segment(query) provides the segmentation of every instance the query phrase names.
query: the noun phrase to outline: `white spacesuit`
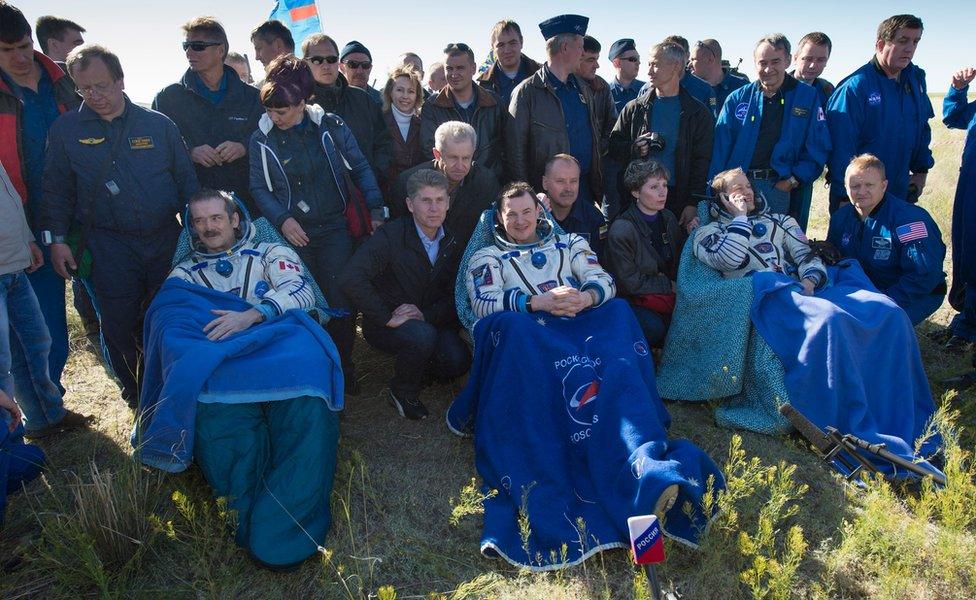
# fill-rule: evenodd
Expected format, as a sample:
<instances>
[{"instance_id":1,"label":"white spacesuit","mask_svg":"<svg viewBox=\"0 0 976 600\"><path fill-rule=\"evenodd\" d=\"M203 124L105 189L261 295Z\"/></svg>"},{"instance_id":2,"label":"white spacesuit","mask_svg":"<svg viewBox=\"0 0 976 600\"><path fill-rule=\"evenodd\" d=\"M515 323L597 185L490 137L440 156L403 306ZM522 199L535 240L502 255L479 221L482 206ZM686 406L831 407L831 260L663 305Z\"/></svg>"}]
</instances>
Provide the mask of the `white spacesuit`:
<instances>
[{"instance_id":1,"label":"white spacesuit","mask_svg":"<svg viewBox=\"0 0 976 600\"><path fill-rule=\"evenodd\" d=\"M479 319L495 312L505 310L528 312L527 301L530 296L542 294L558 286L569 286L584 291L591 289L595 291L599 300L594 306L600 305L615 296L615 285L613 279L600 265L595 254L584 238L576 234L555 234L549 221L539 221L539 241L533 244L519 245L509 242L500 226L495 227L495 243L479 250L471 257L466 275L468 292L474 313Z\"/></svg>"},{"instance_id":2,"label":"white spacesuit","mask_svg":"<svg viewBox=\"0 0 976 600\"><path fill-rule=\"evenodd\" d=\"M809 278L818 288L826 282L826 271L821 259L811 251L808 239L794 218L787 215L768 213L763 198L757 195L756 202L757 208L747 216L735 217L713 205L711 222L697 229L694 234L693 249L695 256L704 263L721 272L725 278L736 278L762 271L775 271L785 273L800 280Z\"/></svg>"},{"instance_id":3,"label":"white spacesuit","mask_svg":"<svg viewBox=\"0 0 976 600\"><path fill-rule=\"evenodd\" d=\"M315 295L298 257L292 249L284 244L256 242L254 228L248 220L242 218L240 229L243 233L235 245L228 251L212 254L200 251L199 243L189 258L178 264L169 276L213 289L234 294L249 302L268 319L293 308L312 309L315 303Z\"/></svg>"}]
</instances>

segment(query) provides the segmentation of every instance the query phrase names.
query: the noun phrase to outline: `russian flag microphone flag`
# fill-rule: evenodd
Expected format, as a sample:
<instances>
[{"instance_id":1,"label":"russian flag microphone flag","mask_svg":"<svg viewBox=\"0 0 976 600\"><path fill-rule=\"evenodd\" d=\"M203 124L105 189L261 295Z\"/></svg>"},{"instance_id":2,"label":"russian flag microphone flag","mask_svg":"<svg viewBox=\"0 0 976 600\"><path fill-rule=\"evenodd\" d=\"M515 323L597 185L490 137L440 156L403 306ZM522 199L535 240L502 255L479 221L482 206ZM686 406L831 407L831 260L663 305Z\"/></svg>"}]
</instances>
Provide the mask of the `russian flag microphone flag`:
<instances>
[{"instance_id":1,"label":"russian flag microphone flag","mask_svg":"<svg viewBox=\"0 0 976 600\"><path fill-rule=\"evenodd\" d=\"M636 516L628 518L628 525L634 561L637 565L659 564L665 560L662 530L655 514L646 516Z\"/></svg>"},{"instance_id":2,"label":"russian flag microphone flag","mask_svg":"<svg viewBox=\"0 0 976 600\"><path fill-rule=\"evenodd\" d=\"M315 0L277 0L268 19L281 21L291 32L296 46L296 55L300 56L301 45L305 38L314 33L321 33L322 26L320 17Z\"/></svg>"}]
</instances>

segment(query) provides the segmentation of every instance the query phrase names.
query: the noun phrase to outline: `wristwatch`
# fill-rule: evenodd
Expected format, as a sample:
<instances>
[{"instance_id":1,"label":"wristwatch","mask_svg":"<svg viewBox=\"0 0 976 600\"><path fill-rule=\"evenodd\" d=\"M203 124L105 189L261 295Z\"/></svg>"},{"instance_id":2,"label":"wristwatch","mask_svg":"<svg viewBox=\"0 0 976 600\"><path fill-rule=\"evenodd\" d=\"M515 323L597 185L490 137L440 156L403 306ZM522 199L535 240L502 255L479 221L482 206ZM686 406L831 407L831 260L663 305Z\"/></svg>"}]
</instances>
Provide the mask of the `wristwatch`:
<instances>
[{"instance_id":1,"label":"wristwatch","mask_svg":"<svg viewBox=\"0 0 976 600\"><path fill-rule=\"evenodd\" d=\"M53 235L50 230L45 230L41 232L41 241L45 246L49 246L53 244L66 244L66 236L62 235Z\"/></svg>"},{"instance_id":2,"label":"wristwatch","mask_svg":"<svg viewBox=\"0 0 976 600\"><path fill-rule=\"evenodd\" d=\"M788 180L791 186L791 190L795 190L796 189L800 186L800 182L795 176L791 175Z\"/></svg>"}]
</instances>

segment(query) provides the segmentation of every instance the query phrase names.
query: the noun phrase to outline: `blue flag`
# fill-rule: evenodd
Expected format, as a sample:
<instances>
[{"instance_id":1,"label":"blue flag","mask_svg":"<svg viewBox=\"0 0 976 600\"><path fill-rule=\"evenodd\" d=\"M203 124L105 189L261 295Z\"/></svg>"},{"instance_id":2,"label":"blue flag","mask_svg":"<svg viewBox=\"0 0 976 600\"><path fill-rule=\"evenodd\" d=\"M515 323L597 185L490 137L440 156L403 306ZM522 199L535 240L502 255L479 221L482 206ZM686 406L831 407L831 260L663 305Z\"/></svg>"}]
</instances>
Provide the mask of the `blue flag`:
<instances>
[{"instance_id":1,"label":"blue flag","mask_svg":"<svg viewBox=\"0 0 976 600\"><path fill-rule=\"evenodd\" d=\"M321 23L315 0L278 0L268 19L281 21L291 32L296 46L295 51L296 56L301 56L301 45L305 38L312 34L322 32Z\"/></svg>"}]
</instances>

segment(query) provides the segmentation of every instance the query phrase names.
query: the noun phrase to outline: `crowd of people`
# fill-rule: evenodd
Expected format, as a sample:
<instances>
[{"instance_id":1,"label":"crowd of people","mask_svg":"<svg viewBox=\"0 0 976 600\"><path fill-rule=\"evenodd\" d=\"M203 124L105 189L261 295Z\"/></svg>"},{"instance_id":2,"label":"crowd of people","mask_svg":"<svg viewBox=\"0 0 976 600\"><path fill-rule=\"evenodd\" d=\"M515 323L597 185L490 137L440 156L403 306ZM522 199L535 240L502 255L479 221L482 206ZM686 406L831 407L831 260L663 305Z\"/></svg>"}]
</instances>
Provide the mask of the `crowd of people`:
<instances>
[{"instance_id":1,"label":"crowd of people","mask_svg":"<svg viewBox=\"0 0 976 600\"><path fill-rule=\"evenodd\" d=\"M306 342L337 363L324 379L300 378L283 394L244 401L228 380L187 391L196 414L197 459L218 494L238 497L237 509L253 517L237 536L259 563L275 568L301 561L307 548L282 549L283 533L266 501L247 491L285 466L251 455L257 436L273 447L288 434L288 419L300 419L335 433L339 425L317 399L336 409L361 389L352 353L358 338L396 359L386 395L400 417L427 418L422 392L431 382L456 380L469 371L475 349L465 310L477 321L499 312L544 313L568 319L620 297L628 303L649 347L662 348L673 320L683 247L691 243L694 257L729 278L770 271L790 275L807 296L828 286L827 256L857 261L875 290L891 299L914 326L933 314L947 297L958 313L938 340L945 352L970 353L976 340L976 257L973 250L976 196L975 104L966 95L976 69L955 72L942 110L948 127L970 129L953 211L951 291L943 267L946 247L933 217L917 203L933 164L929 120L934 117L924 71L912 62L924 28L915 15L897 15L880 22L872 59L835 86L821 77L834 49L827 34L812 31L794 45L782 34L765 35L754 44L754 81L726 64L719 41L669 36L649 49L641 82L641 54L632 38L613 41L606 54L617 76L609 83L596 74L603 46L587 33L588 18L564 14L539 23L547 54L540 62L523 55L523 31L515 21L501 20L489 32L494 62L481 72L470 45L451 42L425 73L421 56L404 52L379 91L369 85L374 60L366 45L317 33L299 41L278 21L263 22L250 33L255 57L264 66L265 79L254 83L246 55L230 51L226 29L213 17L195 17L183 25L187 71L143 108L125 94L123 65L110 48L85 42L81 24L45 15L33 27L17 7L0 0L0 405L10 425L3 441L10 490L37 472L41 458L22 438L37 440L89 424L93 418L65 407L62 377L68 354L66 284L91 342L133 409L158 423L166 411L168 369L144 363L150 343L169 344L158 305L175 292L173 280L237 297L246 305L213 304L199 328L208 344L225 344L302 311L320 315ZM279 442L294 455L290 467L326 473L287 501L310 508L302 531L324 539L336 449L333 443ZM812 246L806 236L814 185L825 174L831 220L826 243ZM959 389L976 384L975 370L948 382ZM152 461L159 468L183 469L190 459ZM235 468L246 454L252 467L243 481Z\"/></svg>"}]
</instances>

